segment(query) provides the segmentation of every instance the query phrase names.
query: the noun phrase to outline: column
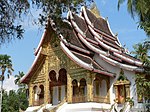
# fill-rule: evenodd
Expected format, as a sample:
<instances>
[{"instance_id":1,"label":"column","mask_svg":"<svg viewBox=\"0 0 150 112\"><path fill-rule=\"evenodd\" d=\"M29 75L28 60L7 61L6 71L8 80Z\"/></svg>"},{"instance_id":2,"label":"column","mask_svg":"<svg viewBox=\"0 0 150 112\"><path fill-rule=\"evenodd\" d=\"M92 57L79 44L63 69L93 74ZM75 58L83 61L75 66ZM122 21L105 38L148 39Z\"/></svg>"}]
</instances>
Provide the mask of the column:
<instances>
[{"instance_id":1,"label":"column","mask_svg":"<svg viewBox=\"0 0 150 112\"><path fill-rule=\"evenodd\" d=\"M118 102L118 89L117 85L114 85L115 93L115 102Z\"/></svg>"},{"instance_id":2,"label":"column","mask_svg":"<svg viewBox=\"0 0 150 112\"><path fill-rule=\"evenodd\" d=\"M33 92L33 86L30 84L28 85L29 89L29 106L32 106L33 104L33 96L34 98L33 94L34 90Z\"/></svg>"},{"instance_id":3,"label":"column","mask_svg":"<svg viewBox=\"0 0 150 112\"><path fill-rule=\"evenodd\" d=\"M87 83L87 100L88 102L93 101L93 88L92 77L90 73L88 73L87 76L87 81L86 79Z\"/></svg>"},{"instance_id":4,"label":"column","mask_svg":"<svg viewBox=\"0 0 150 112\"><path fill-rule=\"evenodd\" d=\"M126 98L130 98L130 86L131 85L127 84L125 85L126 97Z\"/></svg>"},{"instance_id":5,"label":"column","mask_svg":"<svg viewBox=\"0 0 150 112\"><path fill-rule=\"evenodd\" d=\"M49 60L48 55L45 60L45 67L44 65L45 69L44 67L45 71L45 81L44 90L45 88L44 97L44 103L48 104L50 99L50 95L49 86L49 71L48 67L49 69L48 62L49 61L48 58Z\"/></svg>"},{"instance_id":6,"label":"column","mask_svg":"<svg viewBox=\"0 0 150 112\"><path fill-rule=\"evenodd\" d=\"M72 91L72 86L73 88L72 84L72 80L69 74L67 74L67 99L68 103L72 103L72 94L73 96Z\"/></svg>"}]
</instances>

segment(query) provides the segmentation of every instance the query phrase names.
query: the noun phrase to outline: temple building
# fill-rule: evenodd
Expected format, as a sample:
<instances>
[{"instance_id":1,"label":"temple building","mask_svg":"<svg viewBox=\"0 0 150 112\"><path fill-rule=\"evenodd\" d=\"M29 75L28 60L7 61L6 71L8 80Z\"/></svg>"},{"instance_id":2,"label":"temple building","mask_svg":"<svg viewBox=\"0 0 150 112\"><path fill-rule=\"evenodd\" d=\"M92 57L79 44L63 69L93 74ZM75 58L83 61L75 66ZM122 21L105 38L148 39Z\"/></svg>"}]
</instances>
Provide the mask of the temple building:
<instances>
[{"instance_id":1,"label":"temple building","mask_svg":"<svg viewBox=\"0 0 150 112\"><path fill-rule=\"evenodd\" d=\"M127 50L124 48L122 46L118 39L117 35L114 35L111 30L109 25L108 20L99 15L96 11L92 11L82 6L80 15L73 12L69 11L67 15L67 20L63 22L67 26L59 30L55 23L51 19L49 20L39 44L35 52L35 59L28 73L22 78L21 82L28 85L29 93L29 106L26 111L27 112L37 111L38 112L46 111L53 112L102 112L106 111L113 112L114 108L119 110L123 107L129 111L132 105L133 110L137 108L141 108L141 105L138 101L138 96L136 92L135 77L136 73L139 73L143 71L141 68L142 62L129 55Z\"/></svg>"}]
</instances>

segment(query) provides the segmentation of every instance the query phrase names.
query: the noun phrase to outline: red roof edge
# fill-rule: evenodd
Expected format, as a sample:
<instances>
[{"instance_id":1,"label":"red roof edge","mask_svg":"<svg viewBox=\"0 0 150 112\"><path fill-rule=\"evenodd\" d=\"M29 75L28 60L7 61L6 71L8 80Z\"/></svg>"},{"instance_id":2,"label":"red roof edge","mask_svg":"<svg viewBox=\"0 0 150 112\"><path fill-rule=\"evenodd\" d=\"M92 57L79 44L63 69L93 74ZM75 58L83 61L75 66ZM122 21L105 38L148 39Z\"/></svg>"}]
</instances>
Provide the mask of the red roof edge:
<instances>
[{"instance_id":1,"label":"red roof edge","mask_svg":"<svg viewBox=\"0 0 150 112\"><path fill-rule=\"evenodd\" d=\"M44 40L47 33L47 30L45 30L39 43L37 48L36 49L34 53L35 57L37 55Z\"/></svg>"},{"instance_id":2,"label":"red roof edge","mask_svg":"<svg viewBox=\"0 0 150 112\"><path fill-rule=\"evenodd\" d=\"M36 64L38 59L39 59L42 49L42 47L40 47L38 52L32 64L32 65L29 70L27 74L22 77L20 81L22 83L26 83L26 79L29 77L32 70Z\"/></svg>"}]
</instances>

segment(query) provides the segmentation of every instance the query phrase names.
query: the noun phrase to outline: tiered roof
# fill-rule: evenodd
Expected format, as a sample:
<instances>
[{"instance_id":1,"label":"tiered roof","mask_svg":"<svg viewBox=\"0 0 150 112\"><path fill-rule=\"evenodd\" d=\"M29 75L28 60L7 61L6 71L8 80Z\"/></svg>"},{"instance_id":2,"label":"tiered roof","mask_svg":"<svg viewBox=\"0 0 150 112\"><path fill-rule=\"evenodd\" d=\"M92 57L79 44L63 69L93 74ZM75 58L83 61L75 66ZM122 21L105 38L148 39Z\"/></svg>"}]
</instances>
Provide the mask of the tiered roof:
<instances>
[{"instance_id":1,"label":"tiered roof","mask_svg":"<svg viewBox=\"0 0 150 112\"><path fill-rule=\"evenodd\" d=\"M136 71L138 72L143 70L139 68L142 64L142 62L138 60L127 54L127 52L121 45L117 37L112 32L109 26L109 24L107 20L101 17L97 18L92 12L84 7L82 7L81 14L77 15L70 11L69 10L67 20L68 18L68 23L71 27L73 29L69 29L62 31L65 33L60 33L59 36L61 41L60 44L62 49L68 56L70 58L80 66L98 73L105 72L103 73L110 76L114 76L113 75L108 73L112 71L109 71L109 72L103 69L99 63L95 60L94 55L98 53L99 58L112 65L121 68L132 71ZM53 29L57 32L56 28ZM67 35L64 34L69 34Z\"/></svg>"},{"instance_id":2,"label":"tiered roof","mask_svg":"<svg viewBox=\"0 0 150 112\"><path fill-rule=\"evenodd\" d=\"M114 35L111 30L108 22L107 19L102 18L101 16L97 18L92 12L84 7L82 7L81 10L81 14L79 15L75 14L70 11L68 13L67 19L67 23L70 27L70 28L58 30L55 24L51 19L51 23L50 21L51 26L58 36L60 40L60 45L65 54L78 65L84 68L92 71L95 72L114 77L116 75L110 71L105 70L95 58L95 54L98 55L98 58L103 60L111 65L131 71L141 72L140 66L142 65L142 62L138 60L127 54L127 50L123 48L120 43L117 36ZM43 36L39 45L35 53L36 54L38 54L39 50L42 45L42 41L44 40L45 36Z\"/></svg>"}]
</instances>

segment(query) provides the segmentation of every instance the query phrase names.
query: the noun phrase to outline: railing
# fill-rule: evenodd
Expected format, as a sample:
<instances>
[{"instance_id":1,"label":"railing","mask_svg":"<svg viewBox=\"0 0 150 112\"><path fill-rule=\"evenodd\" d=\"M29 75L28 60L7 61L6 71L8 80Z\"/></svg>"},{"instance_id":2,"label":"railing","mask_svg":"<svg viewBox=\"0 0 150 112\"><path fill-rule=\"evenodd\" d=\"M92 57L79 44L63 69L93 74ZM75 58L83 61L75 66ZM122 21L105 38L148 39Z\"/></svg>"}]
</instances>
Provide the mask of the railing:
<instances>
[{"instance_id":1,"label":"railing","mask_svg":"<svg viewBox=\"0 0 150 112\"><path fill-rule=\"evenodd\" d=\"M87 96L86 96L80 95L82 96L74 96L72 97L72 101L73 103L82 102L86 102L87 100Z\"/></svg>"},{"instance_id":2,"label":"railing","mask_svg":"<svg viewBox=\"0 0 150 112\"><path fill-rule=\"evenodd\" d=\"M109 103L109 98L105 97L99 96L94 95L93 98L94 103L95 102L102 103Z\"/></svg>"},{"instance_id":3,"label":"railing","mask_svg":"<svg viewBox=\"0 0 150 112\"><path fill-rule=\"evenodd\" d=\"M110 103L109 98L108 97L96 96L94 94L93 99L94 102L103 103ZM73 96L72 99L72 103L86 102L87 102L87 96L81 95L82 96L75 95L77 96Z\"/></svg>"},{"instance_id":4,"label":"railing","mask_svg":"<svg viewBox=\"0 0 150 112\"><path fill-rule=\"evenodd\" d=\"M35 100L33 105L35 106L39 106L43 104L44 104L44 99L40 99L36 101Z\"/></svg>"}]
</instances>

